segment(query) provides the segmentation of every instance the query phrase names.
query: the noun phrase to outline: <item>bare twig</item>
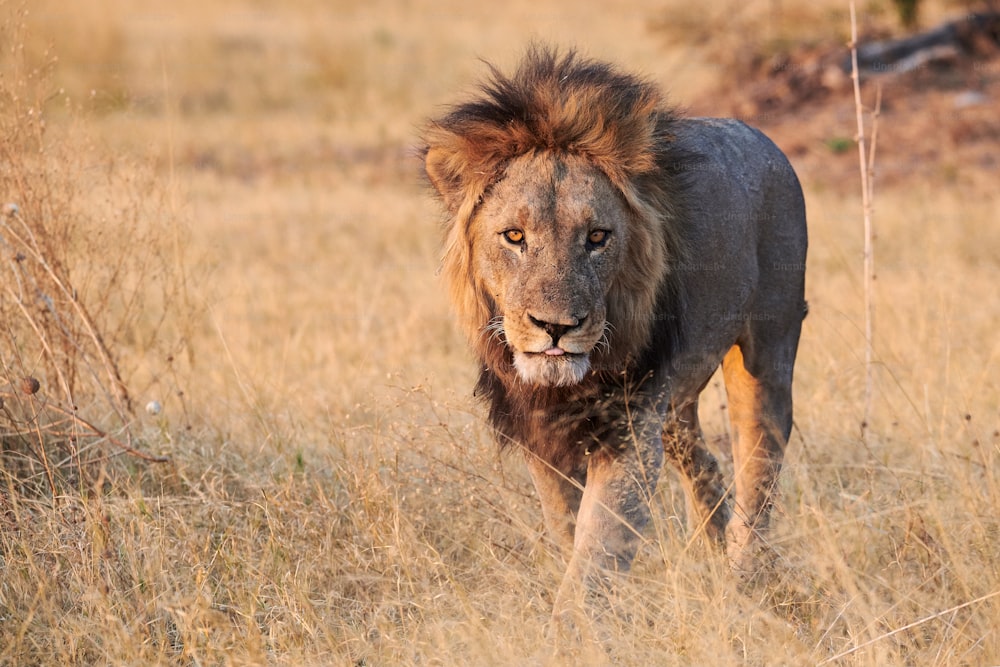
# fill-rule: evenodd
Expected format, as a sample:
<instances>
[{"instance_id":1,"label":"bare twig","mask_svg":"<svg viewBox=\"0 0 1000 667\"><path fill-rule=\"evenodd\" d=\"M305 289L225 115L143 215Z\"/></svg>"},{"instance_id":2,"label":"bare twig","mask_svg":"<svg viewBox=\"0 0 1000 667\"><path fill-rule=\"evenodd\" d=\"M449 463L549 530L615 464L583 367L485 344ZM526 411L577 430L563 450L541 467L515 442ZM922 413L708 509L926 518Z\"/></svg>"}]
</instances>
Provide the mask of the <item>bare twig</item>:
<instances>
[{"instance_id":1,"label":"bare twig","mask_svg":"<svg viewBox=\"0 0 1000 667\"><path fill-rule=\"evenodd\" d=\"M169 457L157 456L151 455L136 449L129 444L122 442L108 433L100 429L90 422L75 414L57 405L51 405L49 408L64 415L77 424L89 430L92 436L107 440L125 452L136 457L146 461L161 463L170 461Z\"/></svg>"},{"instance_id":2,"label":"bare twig","mask_svg":"<svg viewBox=\"0 0 1000 667\"><path fill-rule=\"evenodd\" d=\"M862 198L864 225L864 298L865 320L864 326L865 338L865 383L863 413L861 426L862 438L866 441L871 417L874 380L873 375L873 327L874 307L872 295L872 284L874 279L873 228L872 224L873 182L872 177L874 169L875 143L877 136L877 116L881 101L881 90L879 90L871 150L870 155L866 149L863 109L861 98L857 46L858 39L855 4L853 0L850 4L852 77L855 102L857 129L857 139L859 150L859 166L862 184Z\"/></svg>"},{"instance_id":3,"label":"bare twig","mask_svg":"<svg viewBox=\"0 0 1000 667\"><path fill-rule=\"evenodd\" d=\"M873 204L874 198L875 170L875 159L878 135L878 123L880 116L882 101L882 87L880 82L876 86L876 97L875 106L872 115L872 124L871 145L869 149L868 160L868 175L869 179L868 184L870 198Z\"/></svg>"},{"instance_id":4,"label":"bare twig","mask_svg":"<svg viewBox=\"0 0 1000 667\"><path fill-rule=\"evenodd\" d=\"M36 401L32 401L33 410L28 423L37 439L40 451L34 453L46 470L54 491L54 484L45 448L46 437L65 438L80 437L81 433L75 430L66 430L75 427L81 428L85 431L84 436L109 442L128 454L149 462L161 463L170 461L169 457L151 455L135 448L131 444L131 434L125 429L126 437L129 442L125 442L98 427L74 412L54 403L45 402L43 406L46 410L62 415L65 419L42 421L42 416ZM0 397L13 397L13 392L0 392ZM13 420L8 413L8 419Z\"/></svg>"},{"instance_id":5,"label":"bare twig","mask_svg":"<svg viewBox=\"0 0 1000 667\"><path fill-rule=\"evenodd\" d=\"M46 259L37 242L31 229L18 213L14 213L11 217L19 223L23 233L19 233L8 225L7 230L11 237L18 242L36 263L41 267L52 282L72 305L92 342L107 375L109 385L112 390L110 403L117 408L122 419L127 420L125 413L133 413L132 402L116 364L90 314L77 297L76 291L70 288L59 274ZM53 313L57 320L59 314Z\"/></svg>"}]
</instances>

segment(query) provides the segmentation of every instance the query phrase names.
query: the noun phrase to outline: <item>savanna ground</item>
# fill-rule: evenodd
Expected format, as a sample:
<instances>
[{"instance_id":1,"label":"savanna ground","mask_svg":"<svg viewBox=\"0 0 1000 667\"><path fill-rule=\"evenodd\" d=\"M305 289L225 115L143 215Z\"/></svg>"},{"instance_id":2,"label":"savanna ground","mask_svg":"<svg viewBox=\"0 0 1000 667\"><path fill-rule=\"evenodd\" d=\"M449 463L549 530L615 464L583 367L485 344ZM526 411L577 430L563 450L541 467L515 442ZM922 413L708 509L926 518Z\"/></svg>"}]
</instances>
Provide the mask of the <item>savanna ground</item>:
<instances>
[{"instance_id":1,"label":"savanna ground","mask_svg":"<svg viewBox=\"0 0 1000 667\"><path fill-rule=\"evenodd\" d=\"M578 48L648 74L697 114L733 114L744 82L732 75L796 45L847 41L847 3L626 2L583 12L570 2L511 2L481 10L459 2L125 2L70 3L0 3L0 202L6 203L0 225L0 432L0 664L36 664L546 664L545 626L559 572L541 530L540 510L518 457L497 455L470 392L475 372L435 277L441 216L421 182L413 150L419 125L469 88L484 71L479 55L509 67L532 37ZM756 590L737 592L720 560L685 531L679 484L666 473L655 501L655 525L618 602L628 613L603 620L602 644L583 646L575 664L1000 665L1000 433L997 151L1000 134L995 116L1000 59L971 62L963 73L885 82L876 161L875 399L866 439L861 438L864 376L862 229L853 108L849 88L817 105L750 116L790 153L804 184L812 232L806 292L810 302L796 374L796 423L784 475L773 543L781 558L774 579ZM713 382L703 400L703 422L714 447L727 441L724 389ZM890 2L860 4L863 31L900 33ZM969 11L967 4L933 3L923 7L924 23ZM969 88L986 93L988 103L959 108L953 101Z\"/></svg>"}]
</instances>

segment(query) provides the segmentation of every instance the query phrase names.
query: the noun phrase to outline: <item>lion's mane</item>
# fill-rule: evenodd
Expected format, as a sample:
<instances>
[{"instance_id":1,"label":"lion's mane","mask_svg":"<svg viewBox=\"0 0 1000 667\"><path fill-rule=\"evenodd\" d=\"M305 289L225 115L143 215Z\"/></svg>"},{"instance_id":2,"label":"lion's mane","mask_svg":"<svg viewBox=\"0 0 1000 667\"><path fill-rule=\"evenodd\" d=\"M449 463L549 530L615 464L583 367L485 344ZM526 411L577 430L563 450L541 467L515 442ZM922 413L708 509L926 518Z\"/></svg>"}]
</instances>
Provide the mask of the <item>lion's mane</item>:
<instances>
[{"instance_id":1,"label":"lion's mane","mask_svg":"<svg viewBox=\"0 0 1000 667\"><path fill-rule=\"evenodd\" d=\"M611 326L608 347L593 351L594 376L617 376L648 354L653 341L657 348L669 348L678 328L683 294L676 269L684 255L680 229L685 203L685 183L697 158L678 149L673 140L679 115L665 104L657 88L648 81L620 72L614 66L535 46L530 49L512 77L493 67L477 98L452 108L445 116L431 122L425 132L424 158L435 167L435 185L449 210L442 269L460 323L485 366L478 390L493 398L492 421L497 425L497 412L530 413L532 405L563 399L566 392L523 386L510 368L510 350L486 329L497 313L492 299L475 274L470 230L482 201L490 195L491 186L503 178L506 165L519 156L542 151L581 156L603 172L620 193L631 212L625 261L607 295L607 320Z\"/></svg>"}]
</instances>

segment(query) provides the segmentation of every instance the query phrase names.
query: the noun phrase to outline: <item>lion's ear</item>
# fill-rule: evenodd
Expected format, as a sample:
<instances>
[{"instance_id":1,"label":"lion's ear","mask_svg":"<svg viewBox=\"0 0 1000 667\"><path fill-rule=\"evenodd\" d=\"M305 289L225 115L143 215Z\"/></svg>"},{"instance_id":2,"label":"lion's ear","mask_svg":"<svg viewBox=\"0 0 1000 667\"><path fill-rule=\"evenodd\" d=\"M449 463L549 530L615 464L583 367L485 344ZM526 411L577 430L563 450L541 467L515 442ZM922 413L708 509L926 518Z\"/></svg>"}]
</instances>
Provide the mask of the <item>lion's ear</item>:
<instances>
[{"instance_id":1,"label":"lion's ear","mask_svg":"<svg viewBox=\"0 0 1000 667\"><path fill-rule=\"evenodd\" d=\"M448 210L454 214L461 205L465 192L465 186L463 174L465 165L460 156L455 152L440 146L432 146L427 149L425 157L425 171L431 184L439 194Z\"/></svg>"}]
</instances>

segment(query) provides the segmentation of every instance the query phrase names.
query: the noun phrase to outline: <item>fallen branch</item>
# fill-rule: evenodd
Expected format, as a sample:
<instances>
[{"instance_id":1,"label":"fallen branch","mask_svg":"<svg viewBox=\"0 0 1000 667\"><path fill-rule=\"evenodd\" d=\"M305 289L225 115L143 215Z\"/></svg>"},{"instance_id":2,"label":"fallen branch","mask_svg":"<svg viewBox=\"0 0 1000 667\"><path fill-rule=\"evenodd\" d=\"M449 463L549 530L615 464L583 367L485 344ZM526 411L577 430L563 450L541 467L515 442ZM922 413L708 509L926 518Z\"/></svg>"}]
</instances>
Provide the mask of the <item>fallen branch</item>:
<instances>
[{"instance_id":1,"label":"fallen branch","mask_svg":"<svg viewBox=\"0 0 1000 667\"><path fill-rule=\"evenodd\" d=\"M992 43L1000 48L1000 11L973 14L943 24L926 32L900 39L871 42L857 49L856 67L861 70L874 72L899 71L909 71L934 61L956 58L962 53L975 54L986 44Z\"/></svg>"}]
</instances>

